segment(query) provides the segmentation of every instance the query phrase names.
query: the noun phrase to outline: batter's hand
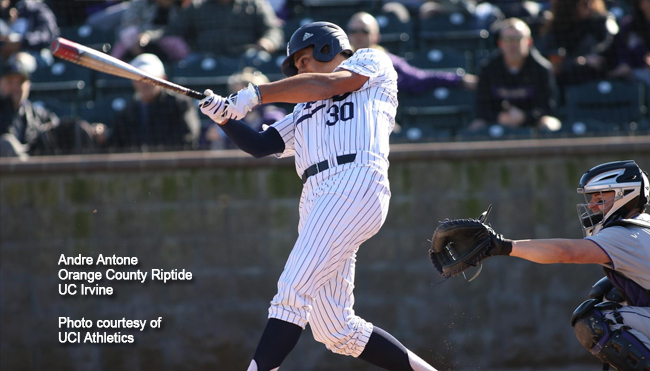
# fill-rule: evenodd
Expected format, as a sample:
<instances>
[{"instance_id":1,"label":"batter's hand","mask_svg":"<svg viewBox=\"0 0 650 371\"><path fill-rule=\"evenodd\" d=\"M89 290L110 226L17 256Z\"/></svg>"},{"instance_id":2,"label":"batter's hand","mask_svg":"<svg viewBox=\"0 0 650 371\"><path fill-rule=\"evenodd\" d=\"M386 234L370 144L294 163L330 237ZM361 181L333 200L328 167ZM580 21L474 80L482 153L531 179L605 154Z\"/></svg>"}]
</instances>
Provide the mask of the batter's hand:
<instances>
[{"instance_id":1,"label":"batter's hand","mask_svg":"<svg viewBox=\"0 0 650 371\"><path fill-rule=\"evenodd\" d=\"M213 93L209 88L203 92L206 97L199 102L199 106L202 113L209 117L218 124L222 124L228 119L223 115L226 104L226 99L218 95Z\"/></svg>"},{"instance_id":2,"label":"batter's hand","mask_svg":"<svg viewBox=\"0 0 650 371\"><path fill-rule=\"evenodd\" d=\"M242 120L249 111L260 103L260 97L255 85L249 83L248 87L234 94L232 94L226 98L223 116L228 119Z\"/></svg>"}]
</instances>

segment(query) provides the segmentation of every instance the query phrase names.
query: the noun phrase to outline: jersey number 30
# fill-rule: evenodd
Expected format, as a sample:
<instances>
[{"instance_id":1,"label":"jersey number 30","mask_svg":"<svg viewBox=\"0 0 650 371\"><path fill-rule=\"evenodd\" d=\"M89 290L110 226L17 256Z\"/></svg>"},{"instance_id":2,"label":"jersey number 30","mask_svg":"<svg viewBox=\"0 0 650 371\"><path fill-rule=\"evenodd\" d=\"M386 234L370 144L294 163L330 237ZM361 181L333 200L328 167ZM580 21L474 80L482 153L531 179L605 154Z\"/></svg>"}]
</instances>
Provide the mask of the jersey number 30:
<instances>
[{"instance_id":1,"label":"jersey number 30","mask_svg":"<svg viewBox=\"0 0 650 371\"><path fill-rule=\"evenodd\" d=\"M329 116L326 121L326 125L331 126L335 125L339 120L344 122L354 118L354 102L347 102L339 106L335 105L330 106L327 112Z\"/></svg>"}]
</instances>

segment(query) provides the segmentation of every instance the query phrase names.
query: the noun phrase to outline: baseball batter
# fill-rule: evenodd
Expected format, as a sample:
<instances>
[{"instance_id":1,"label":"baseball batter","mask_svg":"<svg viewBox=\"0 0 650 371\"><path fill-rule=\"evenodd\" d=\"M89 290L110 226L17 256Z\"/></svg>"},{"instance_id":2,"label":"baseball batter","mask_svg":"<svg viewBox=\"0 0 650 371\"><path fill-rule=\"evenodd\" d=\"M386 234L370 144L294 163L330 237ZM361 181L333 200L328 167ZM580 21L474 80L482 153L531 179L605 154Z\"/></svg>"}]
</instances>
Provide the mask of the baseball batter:
<instances>
[{"instance_id":1,"label":"baseball batter","mask_svg":"<svg viewBox=\"0 0 650 371\"><path fill-rule=\"evenodd\" d=\"M339 26L326 22L316 22L301 27L292 36L287 46L287 56L282 65L282 72L289 78L257 86L251 85L235 94L224 98L206 91L209 96L200 102L201 111L220 125L231 140L243 150L258 158L274 154L278 157L295 156L296 170L304 185L299 204L299 235L278 282L278 291L271 303L268 322L247 371L276 371L296 344L303 329L309 324L315 339L335 353L357 357L387 370L402 371L436 370L406 348L388 333L355 315L353 290L357 251L360 245L379 231L386 218L390 196L388 176L389 136L393 128L397 105L396 73L386 53L370 49L362 49L353 54L346 34ZM240 121L255 105L275 102L296 103L294 111L262 132L255 131Z\"/></svg>"}]
</instances>

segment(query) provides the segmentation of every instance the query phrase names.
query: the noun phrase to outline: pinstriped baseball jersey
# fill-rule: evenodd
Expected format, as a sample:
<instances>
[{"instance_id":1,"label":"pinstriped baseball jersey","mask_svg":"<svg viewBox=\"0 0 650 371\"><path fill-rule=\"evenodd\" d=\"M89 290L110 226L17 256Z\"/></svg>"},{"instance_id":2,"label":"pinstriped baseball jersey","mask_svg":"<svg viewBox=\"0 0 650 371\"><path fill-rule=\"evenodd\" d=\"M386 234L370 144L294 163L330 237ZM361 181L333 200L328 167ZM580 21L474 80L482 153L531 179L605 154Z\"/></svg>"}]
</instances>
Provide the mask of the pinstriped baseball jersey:
<instances>
[{"instance_id":1,"label":"pinstriped baseball jersey","mask_svg":"<svg viewBox=\"0 0 650 371\"><path fill-rule=\"evenodd\" d=\"M329 168L306 179L300 200L299 235L278 282L278 291L271 303L268 316L304 327L309 324L315 339L323 343L333 352L358 357L364 349L373 330L372 324L355 315L353 290L357 251L360 245L379 231L387 216L390 198L388 175L389 136L393 128L397 104L396 73L388 56L384 52L363 48L338 66L336 70L345 69L370 78L359 90L320 101L298 104L293 113L273 125L285 141L285 151L277 156L284 157L295 155L297 173L301 175L315 164L328 160ZM355 155L352 163L339 164L336 156Z\"/></svg>"},{"instance_id":2,"label":"pinstriped baseball jersey","mask_svg":"<svg viewBox=\"0 0 650 371\"><path fill-rule=\"evenodd\" d=\"M335 161L336 156L357 153L356 163L372 164L385 171L388 167L389 136L394 126L394 119L397 107L397 75L388 56L383 52L372 49L360 49L351 57L339 65L336 70L344 69L370 78L359 90L324 100L298 104L290 115L272 125L281 135L285 143L285 151L277 157L289 157L295 154L296 170L299 176L311 165L326 160Z\"/></svg>"}]
</instances>

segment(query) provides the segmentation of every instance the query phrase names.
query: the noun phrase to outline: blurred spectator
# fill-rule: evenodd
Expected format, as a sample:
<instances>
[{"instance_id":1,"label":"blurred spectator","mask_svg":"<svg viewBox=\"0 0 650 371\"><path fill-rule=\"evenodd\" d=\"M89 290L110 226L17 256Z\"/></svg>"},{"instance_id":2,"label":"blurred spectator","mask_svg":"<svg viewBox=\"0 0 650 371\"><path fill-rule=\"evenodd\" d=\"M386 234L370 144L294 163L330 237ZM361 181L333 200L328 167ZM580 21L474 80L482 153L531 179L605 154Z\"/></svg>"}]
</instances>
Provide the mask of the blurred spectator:
<instances>
[{"instance_id":1,"label":"blurred spectator","mask_svg":"<svg viewBox=\"0 0 650 371\"><path fill-rule=\"evenodd\" d=\"M558 84L562 87L567 85L584 83L603 77L607 67L606 57L613 43L614 37L618 32L618 26L614 17L607 12L603 0L552 0L552 7L553 19L540 47L543 53L552 63Z\"/></svg>"},{"instance_id":2,"label":"blurred spectator","mask_svg":"<svg viewBox=\"0 0 650 371\"><path fill-rule=\"evenodd\" d=\"M535 18L539 15L540 11L540 6L539 2L526 0L489 0L488 2L498 7L504 15L505 17L510 18L516 17L517 18L522 18L527 20L531 18Z\"/></svg>"},{"instance_id":3,"label":"blurred spectator","mask_svg":"<svg viewBox=\"0 0 650 371\"><path fill-rule=\"evenodd\" d=\"M163 28L176 19L184 2L188 7L190 3L184 0L133 0L127 10L122 16L121 23L117 31L117 41L110 54L118 59L131 59L144 52L156 54L162 59L175 61L181 59L189 53L187 45L182 38L175 36L159 37L158 34L162 33ZM150 41L152 37L156 41Z\"/></svg>"},{"instance_id":4,"label":"blurred spectator","mask_svg":"<svg viewBox=\"0 0 650 371\"><path fill-rule=\"evenodd\" d=\"M121 151L174 150L193 149L196 143L200 126L196 102L189 97L172 93L157 86L137 81L133 81L135 96L116 117L112 126L113 130L109 139L109 148ZM142 53L130 63L135 67L157 77L166 78L164 66L160 59L152 53Z\"/></svg>"},{"instance_id":5,"label":"blurred spectator","mask_svg":"<svg viewBox=\"0 0 650 371\"><path fill-rule=\"evenodd\" d=\"M302 0L303 4L306 6L323 6L344 5L354 5L358 4L362 2L362 0Z\"/></svg>"},{"instance_id":6,"label":"blurred spectator","mask_svg":"<svg viewBox=\"0 0 650 371\"><path fill-rule=\"evenodd\" d=\"M103 9L97 10L93 9L86 20L85 23L95 28L105 31L115 31L119 24L123 15L127 10L132 0L104 0Z\"/></svg>"},{"instance_id":7,"label":"blurred spectator","mask_svg":"<svg viewBox=\"0 0 650 371\"><path fill-rule=\"evenodd\" d=\"M438 87L453 87L451 88L463 87L472 89L476 88L477 78L475 75L465 74L463 75L453 72L419 69L408 64L406 60L393 54L386 52L393 63L398 75L398 91L408 93L418 93ZM379 44L381 36L377 21L370 13L360 12L352 16L347 25L347 32L353 49L370 48L380 49L385 51Z\"/></svg>"},{"instance_id":8,"label":"blurred spectator","mask_svg":"<svg viewBox=\"0 0 650 371\"><path fill-rule=\"evenodd\" d=\"M104 124L100 123L91 124L79 117L73 116L62 116L59 125L52 130L52 136L55 147L50 151L45 152L44 154L53 154L58 155L94 153L99 146L105 141L105 134L106 128Z\"/></svg>"},{"instance_id":9,"label":"blurred spectator","mask_svg":"<svg viewBox=\"0 0 650 371\"><path fill-rule=\"evenodd\" d=\"M401 23L407 23L411 22L411 16L410 11L407 6L399 2L393 1L389 1L382 6L380 10L382 13L389 14L397 19Z\"/></svg>"},{"instance_id":10,"label":"blurred spectator","mask_svg":"<svg viewBox=\"0 0 650 371\"><path fill-rule=\"evenodd\" d=\"M262 104L257 106L245 116L245 123L258 131L266 130L266 126L273 124L286 116L286 110L271 104ZM269 79L262 73L250 67L246 67L239 73L234 74L228 78L228 91L231 95L247 87L249 83L256 85L268 83ZM223 133L216 123L210 121L209 125L206 131L203 146L212 149L237 148Z\"/></svg>"},{"instance_id":11,"label":"blurred spectator","mask_svg":"<svg viewBox=\"0 0 650 371\"><path fill-rule=\"evenodd\" d=\"M498 49L491 59L486 62L479 76L476 110L476 119L470 124L469 131L475 131L486 128L490 124L499 124L510 128L525 127L531 127L553 131L558 130L561 126L559 120L551 116L555 105L554 98L555 85L550 62L542 57L534 47L530 29L521 19L511 18L504 21L499 34Z\"/></svg>"},{"instance_id":12,"label":"blurred spectator","mask_svg":"<svg viewBox=\"0 0 650 371\"><path fill-rule=\"evenodd\" d=\"M92 6L96 6L96 2L82 1L69 1L45 0L45 3L49 6L56 18L59 27L64 27L82 24L87 18L89 9Z\"/></svg>"},{"instance_id":13,"label":"blurred spectator","mask_svg":"<svg viewBox=\"0 0 650 371\"><path fill-rule=\"evenodd\" d=\"M493 23L504 18L503 14L499 8L489 2L477 2L477 0L437 0L433 1L428 1L422 4L419 8L419 15L420 19L425 20L438 15L443 14L459 13L469 15L473 17L472 26L477 29L488 28Z\"/></svg>"},{"instance_id":14,"label":"blurred spectator","mask_svg":"<svg viewBox=\"0 0 650 371\"><path fill-rule=\"evenodd\" d=\"M164 36L180 36L188 43L192 52L197 53L211 53L216 55L238 57L250 49L272 53L283 46L284 36L280 23L269 3L265 0L206 0L202 2L194 3L182 11L179 16L165 28L163 33L152 35L151 40Z\"/></svg>"},{"instance_id":15,"label":"blurred spectator","mask_svg":"<svg viewBox=\"0 0 650 371\"><path fill-rule=\"evenodd\" d=\"M634 76L638 80L642 81L650 87L650 0L633 0L633 9L632 13L621 20L621 30L615 40L615 49L616 67L609 73L608 77L614 78Z\"/></svg>"},{"instance_id":16,"label":"blurred spectator","mask_svg":"<svg viewBox=\"0 0 650 371\"><path fill-rule=\"evenodd\" d=\"M117 4L129 1L117 0L103 0L81 1L44 0L45 2L52 10L56 17L59 27L77 26L85 23L89 17L103 12L113 13L118 8L110 9Z\"/></svg>"},{"instance_id":17,"label":"blurred spectator","mask_svg":"<svg viewBox=\"0 0 650 371\"><path fill-rule=\"evenodd\" d=\"M533 37L534 37L539 35L539 30L547 21L546 16L551 13L546 10L550 4L546 1L516 0L489 0L482 3L489 3L497 7L503 15L504 18L518 18L523 20L531 29ZM480 2L484 0L479 0Z\"/></svg>"},{"instance_id":18,"label":"blurred spectator","mask_svg":"<svg viewBox=\"0 0 650 371\"><path fill-rule=\"evenodd\" d=\"M8 10L6 10L8 15L7 23L9 27L9 34L0 34L0 59L7 60L10 56L19 51L24 51L29 53L36 58L36 62L39 67L48 66L53 63L53 58L50 52L50 47L51 43L58 34L58 28L55 17L49 7L40 0L24 0L16 3L15 8L11 8L11 1L2 0L1 4L3 8L7 6Z\"/></svg>"},{"instance_id":19,"label":"blurred spectator","mask_svg":"<svg viewBox=\"0 0 650 371\"><path fill-rule=\"evenodd\" d=\"M436 0L434 1L430 0L422 3L418 10L421 18L425 19L431 16L438 14L457 12L460 12L468 14L473 13L477 4L476 0ZM408 5L412 6L414 5L410 4Z\"/></svg>"},{"instance_id":20,"label":"blurred spectator","mask_svg":"<svg viewBox=\"0 0 650 371\"><path fill-rule=\"evenodd\" d=\"M30 80L31 73L36 69L36 62L33 56L24 52L18 52L2 64L2 75L0 79L0 156L24 156L53 150L54 140L51 130L59 124L59 118L53 113L43 107L34 105L28 100L31 85Z\"/></svg>"},{"instance_id":21,"label":"blurred spectator","mask_svg":"<svg viewBox=\"0 0 650 371\"><path fill-rule=\"evenodd\" d=\"M285 21L289 19L291 15L291 0L287 1L288 0L267 0L273 9L277 17L283 21Z\"/></svg>"}]
</instances>

